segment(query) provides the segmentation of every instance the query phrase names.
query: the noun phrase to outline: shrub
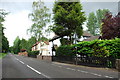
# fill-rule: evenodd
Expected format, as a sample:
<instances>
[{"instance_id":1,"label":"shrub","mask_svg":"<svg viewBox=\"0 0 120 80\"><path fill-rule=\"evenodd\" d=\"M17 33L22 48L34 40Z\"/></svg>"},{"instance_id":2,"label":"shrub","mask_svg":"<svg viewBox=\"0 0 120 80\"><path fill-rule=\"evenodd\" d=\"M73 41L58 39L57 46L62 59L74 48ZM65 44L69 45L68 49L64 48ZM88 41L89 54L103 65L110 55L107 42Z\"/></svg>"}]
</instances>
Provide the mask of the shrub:
<instances>
[{"instance_id":1,"label":"shrub","mask_svg":"<svg viewBox=\"0 0 120 80\"><path fill-rule=\"evenodd\" d=\"M80 42L74 46L78 47L77 48L77 50L78 54L83 55L93 56L102 57L106 57L110 56L108 57L120 58L120 39L118 38L111 40L100 40L86 41Z\"/></svg>"},{"instance_id":2,"label":"shrub","mask_svg":"<svg viewBox=\"0 0 120 80\"><path fill-rule=\"evenodd\" d=\"M71 57L75 56L75 52L74 47L73 45L63 45L65 46L61 46L57 48L56 52L56 56L67 56Z\"/></svg>"},{"instance_id":3,"label":"shrub","mask_svg":"<svg viewBox=\"0 0 120 80\"><path fill-rule=\"evenodd\" d=\"M39 53L39 51L29 51L28 54L28 56L37 56Z\"/></svg>"}]
</instances>

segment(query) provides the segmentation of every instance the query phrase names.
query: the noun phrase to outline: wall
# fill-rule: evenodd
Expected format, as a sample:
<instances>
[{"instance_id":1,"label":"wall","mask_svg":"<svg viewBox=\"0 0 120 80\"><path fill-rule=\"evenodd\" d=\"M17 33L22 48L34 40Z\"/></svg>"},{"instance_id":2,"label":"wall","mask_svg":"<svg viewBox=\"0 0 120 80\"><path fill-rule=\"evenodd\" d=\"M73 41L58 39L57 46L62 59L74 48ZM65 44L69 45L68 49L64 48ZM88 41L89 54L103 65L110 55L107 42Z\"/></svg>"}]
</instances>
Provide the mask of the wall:
<instances>
[{"instance_id":1,"label":"wall","mask_svg":"<svg viewBox=\"0 0 120 80\"><path fill-rule=\"evenodd\" d=\"M120 59L116 59L116 68L120 73Z\"/></svg>"},{"instance_id":2,"label":"wall","mask_svg":"<svg viewBox=\"0 0 120 80\"><path fill-rule=\"evenodd\" d=\"M37 59L42 60L48 61L52 61L52 56L47 56L37 55Z\"/></svg>"}]
</instances>

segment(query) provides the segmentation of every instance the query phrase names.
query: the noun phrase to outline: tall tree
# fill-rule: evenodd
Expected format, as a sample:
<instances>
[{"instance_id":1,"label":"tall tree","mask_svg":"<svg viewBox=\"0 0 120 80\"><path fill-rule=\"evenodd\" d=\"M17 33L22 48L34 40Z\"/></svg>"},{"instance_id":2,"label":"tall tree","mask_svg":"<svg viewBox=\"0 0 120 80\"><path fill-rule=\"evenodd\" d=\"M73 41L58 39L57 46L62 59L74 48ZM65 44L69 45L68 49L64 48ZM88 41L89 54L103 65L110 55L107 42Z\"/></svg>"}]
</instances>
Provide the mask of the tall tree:
<instances>
[{"instance_id":1,"label":"tall tree","mask_svg":"<svg viewBox=\"0 0 120 80\"><path fill-rule=\"evenodd\" d=\"M87 24L88 30L91 34L96 35L96 27L97 19L94 13L94 12L90 13L89 15Z\"/></svg>"},{"instance_id":2,"label":"tall tree","mask_svg":"<svg viewBox=\"0 0 120 80\"><path fill-rule=\"evenodd\" d=\"M100 38L105 39L112 39L118 37L116 38L120 38L120 11L114 18L114 15L113 17L111 13L107 13L105 17L105 19L103 19L102 30L102 37Z\"/></svg>"},{"instance_id":3,"label":"tall tree","mask_svg":"<svg viewBox=\"0 0 120 80\"><path fill-rule=\"evenodd\" d=\"M13 51L15 54L19 54L17 53L20 52L21 46L20 48L20 43L21 41L18 35L14 41L13 50Z\"/></svg>"},{"instance_id":4,"label":"tall tree","mask_svg":"<svg viewBox=\"0 0 120 80\"><path fill-rule=\"evenodd\" d=\"M45 28L47 23L50 22L50 18L49 9L44 5L44 1L43 3L41 0L37 1L34 1L32 6L33 8L33 12L29 14L29 16L34 23L33 24L30 29L26 30L29 32L30 32L31 35L36 37L37 40L42 37L43 33L42 33L44 29Z\"/></svg>"},{"instance_id":5,"label":"tall tree","mask_svg":"<svg viewBox=\"0 0 120 80\"><path fill-rule=\"evenodd\" d=\"M86 19L83 11L82 10L82 4L81 6L80 2L55 2L53 10L54 15L53 20L54 20L54 24L52 29L55 33L56 34L60 36L68 36L68 42L69 40L71 45L73 43L72 41L74 33L75 35L76 33L78 37L82 37L81 36L83 32L82 31L82 25L83 23Z\"/></svg>"},{"instance_id":6,"label":"tall tree","mask_svg":"<svg viewBox=\"0 0 120 80\"><path fill-rule=\"evenodd\" d=\"M34 43L35 45L36 42L36 38L35 37L31 37L27 42L27 51L31 51L31 49Z\"/></svg>"},{"instance_id":7,"label":"tall tree","mask_svg":"<svg viewBox=\"0 0 120 80\"><path fill-rule=\"evenodd\" d=\"M4 17L5 18L8 13L6 12L4 11L6 10L0 9L0 52L7 52L9 51L9 43L7 39L4 34L4 29L6 28L3 27L3 23L1 23L5 21ZM1 51L1 50L2 50L3 51Z\"/></svg>"},{"instance_id":8,"label":"tall tree","mask_svg":"<svg viewBox=\"0 0 120 80\"><path fill-rule=\"evenodd\" d=\"M96 31L97 35L100 35L101 33L102 23L102 19L104 19L106 14L106 13L110 12L109 9L98 9L96 12L97 22L96 27L97 27Z\"/></svg>"},{"instance_id":9,"label":"tall tree","mask_svg":"<svg viewBox=\"0 0 120 80\"><path fill-rule=\"evenodd\" d=\"M20 48L22 49L26 49L27 50L28 45L27 40L26 40L22 38L22 40L20 42Z\"/></svg>"},{"instance_id":10,"label":"tall tree","mask_svg":"<svg viewBox=\"0 0 120 80\"><path fill-rule=\"evenodd\" d=\"M101 33L101 29L102 25L101 27L102 23L102 19L106 18L105 17L105 15L107 12L111 12L107 9L98 9L96 12L96 16L95 13L91 12L88 17L87 27L89 32L93 35L95 36L96 35L100 35Z\"/></svg>"}]
</instances>

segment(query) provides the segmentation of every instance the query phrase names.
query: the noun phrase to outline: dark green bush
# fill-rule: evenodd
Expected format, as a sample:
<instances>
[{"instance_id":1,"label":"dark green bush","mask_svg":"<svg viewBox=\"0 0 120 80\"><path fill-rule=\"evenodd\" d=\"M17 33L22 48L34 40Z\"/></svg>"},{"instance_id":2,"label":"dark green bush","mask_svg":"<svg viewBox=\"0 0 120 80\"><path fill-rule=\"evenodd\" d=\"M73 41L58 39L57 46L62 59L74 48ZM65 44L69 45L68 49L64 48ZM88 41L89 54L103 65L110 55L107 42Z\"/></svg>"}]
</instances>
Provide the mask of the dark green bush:
<instances>
[{"instance_id":1,"label":"dark green bush","mask_svg":"<svg viewBox=\"0 0 120 80\"><path fill-rule=\"evenodd\" d=\"M78 54L82 55L86 55L91 56L93 52L93 48L92 48L96 41L82 41L84 42L80 42L74 46L78 47L77 48L77 50Z\"/></svg>"},{"instance_id":2,"label":"dark green bush","mask_svg":"<svg viewBox=\"0 0 120 80\"><path fill-rule=\"evenodd\" d=\"M35 56L39 54L39 51L29 51L28 54L30 56Z\"/></svg>"},{"instance_id":3,"label":"dark green bush","mask_svg":"<svg viewBox=\"0 0 120 80\"><path fill-rule=\"evenodd\" d=\"M57 48L56 52L56 56L67 56L71 57L75 56L75 52L74 47L73 45L63 45L65 46L61 46Z\"/></svg>"}]
</instances>

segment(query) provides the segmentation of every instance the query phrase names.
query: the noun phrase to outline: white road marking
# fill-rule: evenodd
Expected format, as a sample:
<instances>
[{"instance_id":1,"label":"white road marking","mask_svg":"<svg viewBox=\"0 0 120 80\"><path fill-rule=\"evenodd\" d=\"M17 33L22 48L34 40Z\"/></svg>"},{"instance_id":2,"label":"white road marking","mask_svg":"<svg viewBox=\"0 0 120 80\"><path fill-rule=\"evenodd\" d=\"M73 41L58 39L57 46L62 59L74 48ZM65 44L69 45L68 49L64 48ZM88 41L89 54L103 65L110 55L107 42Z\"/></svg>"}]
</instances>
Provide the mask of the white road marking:
<instances>
[{"instance_id":1,"label":"white road marking","mask_svg":"<svg viewBox=\"0 0 120 80\"><path fill-rule=\"evenodd\" d=\"M28 65L23 62L15 57L15 59L19 61L21 63L25 65L32 70L37 73L47 78L51 78L50 77L40 72Z\"/></svg>"},{"instance_id":2,"label":"white road marking","mask_svg":"<svg viewBox=\"0 0 120 80\"><path fill-rule=\"evenodd\" d=\"M102 77L100 76L103 76L98 74L97 76Z\"/></svg>"},{"instance_id":3,"label":"white road marking","mask_svg":"<svg viewBox=\"0 0 120 80\"><path fill-rule=\"evenodd\" d=\"M39 74L42 75L47 78L51 78L49 77L44 74L40 72L28 65L27 66L27 67Z\"/></svg>"},{"instance_id":4,"label":"white road marking","mask_svg":"<svg viewBox=\"0 0 120 80\"><path fill-rule=\"evenodd\" d=\"M39 74L41 74L41 72L40 72L28 65L27 66L27 67Z\"/></svg>"},{"instance_id":5,"label":"white road marking","mask_svg":"<svg viewBox=\"0 0 120 80\"><path fill-rule=\"evenodd\" d=\"M74 71L76 70L74 69L70 69Z\"/></svg>"},{"instance_id":6,"label":"white road marking","mask_svg":"<svg viewBox=\"0 0 120 80\"><path fill-rule=\"evenodd\" d=\"M20 60L18 59L15 57L16 60Z\"/></svg>"},{"instance_id":7,"label":"white road marking","mask_svg":"<svg viewBox=\"0 0 120 80\"><path fill-rule=\"evenodd\" d=\"M114 77L106 76L104 77L108 78L112 78Z\"/></svg>"},{"instance_id":8,"label":"white road marking","mask_svg":"<svg viewBox=\"0 0 120 80\"><path fill-rule=\"evenodd\" d=\"M20 63L25 64L24 62L20 61L18 62L22 62Z\"/></svg>"},{"instance_id":9,"label":"white road marking","mask_svg":"<svg viewBox=\"0 0 120 80\"><path fill-rule=\"evenodd\" d=\"M97 76L100 74L93 73L89 73Z\"/></svg>"},{"instance_id":10,"label":"white road marking","mask_svg":"<svg viewBox=\"0 0 120 80\"><path fill-rule=\"evenodd\" d=\"M28 65L27 65L23 62L15 57L15 59L19 61L20 63L24 64L29 68L35 72L41 75L42 75L47 78L51 78L48 76L47 76L44 74L40 72ZM93 75L101 77L102 75L94 73L92 73L85 71L81 70L77 70L77 71L85 73L89 73ZM69 70L74 70L75 72L75 69L69 68L65 68ZM112 78L114 77L106 76L104 77L108 78ZM51 64L58 67L62 67L63 66L58 66L54 64ZM32 60L32 59L31 58L31 60Z\"/></svg>"},{"instance_id":11,"label":"white road marking","mask_svg":"<svg viewBox=\"0 0 120 80\"><path fill-rule=\"evenodd\" d=\"M75 71L75 69L70 68L66 68L66 69Z\"/></svg>"},{"instance_id":12,"label":"white road marking","mask_svg":"<svg viewBox=\"0 0 120 80\"><path fill-rule=\"evenodd\" d=\"M57 67L61 67L63 66L59 66Z\"/></svg>"},{"instance_id":13,"label":"white road marking","mask_svg":"<svg viewBox=\"0 0 120 80\"><path fill-rule=\"evenodd\" d=\"M76 71L80 71L82 70L78 70Z\"/></svg>"},{"instance_id":14,"label":"white road marking","mask_svg":"<svg viewBox=\"0 0 120 80\"><path fill-rule=\"evenodd\" d=\"M65 68L70 70L72 68Z\"/></svg>"},{"instance_id":15,"label":"white road marking","mask_svg":"<svg viewBox=\"0 0 120 80\"><path fill-rule=\"evenodd\" d=\"M83 73L87 73L97 76L101 77L102 75L95 73L85 71L81 70L76 70ZM75 69L70 68L66 68L66 69L75 71ZM112 78L114 77L106 76L104 77L108 78ZM54 64L53 64L51 65L58 66ZM59 66L57 67L61 67L63 66Z\"/></svg>"}]
</instances>

